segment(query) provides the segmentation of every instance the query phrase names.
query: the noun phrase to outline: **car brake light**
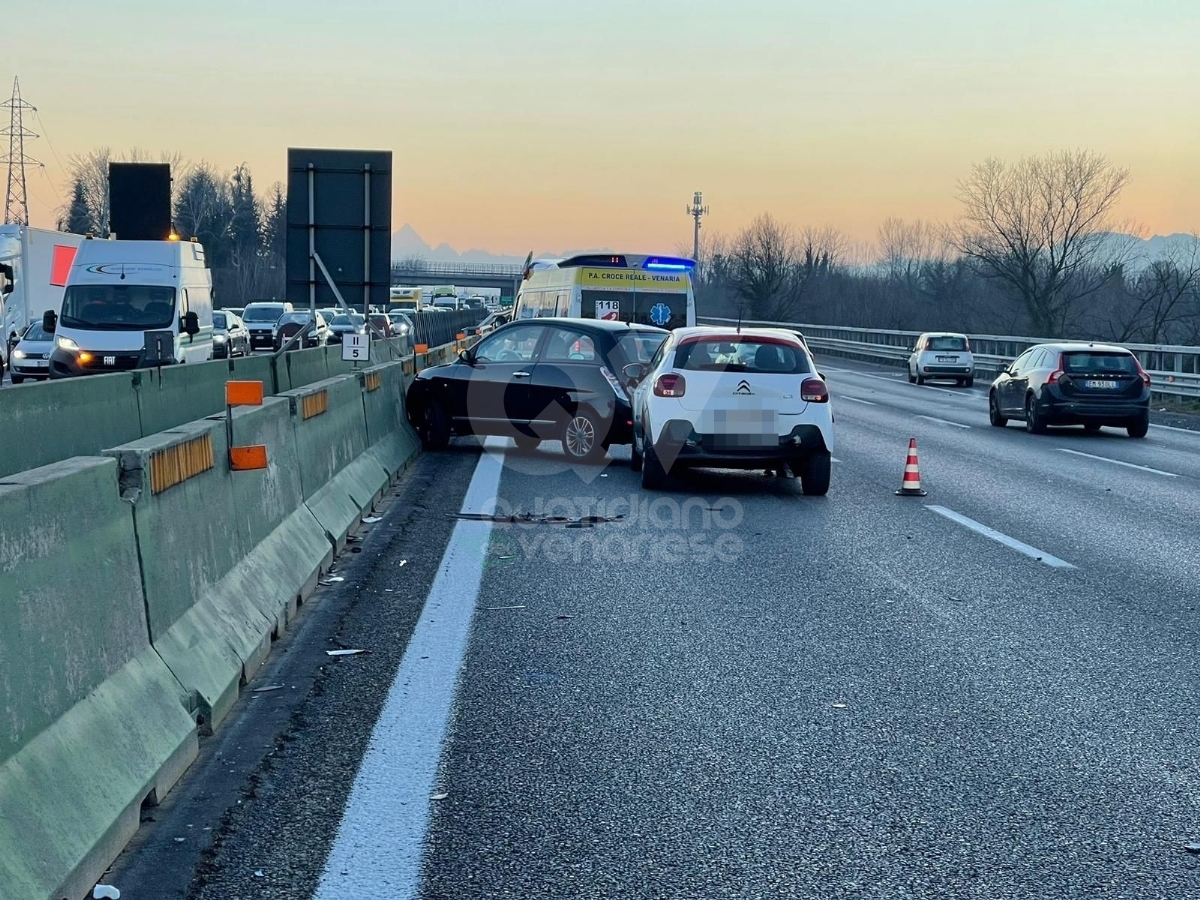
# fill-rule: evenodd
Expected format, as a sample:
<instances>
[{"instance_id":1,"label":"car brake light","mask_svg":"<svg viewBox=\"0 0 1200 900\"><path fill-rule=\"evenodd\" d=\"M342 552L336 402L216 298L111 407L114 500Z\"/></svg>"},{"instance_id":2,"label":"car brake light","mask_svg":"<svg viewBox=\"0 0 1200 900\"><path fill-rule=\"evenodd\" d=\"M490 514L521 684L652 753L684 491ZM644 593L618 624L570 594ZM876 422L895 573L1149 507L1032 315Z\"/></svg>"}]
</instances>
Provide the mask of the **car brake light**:
<instances>
[{"instance_id":1,"label":"car brake light","mask_svg":"<svg viewBox=\"0 0 1200 900\"><path fill-rule=\"evenodd\" d=\"M653 394L659 397L676 398L684 396L686 388L686 382L682 375L675 373L667 373L660 376L656 381L653 387Z\"/></svg>"},{"instance_id":2,"label":"car brake light","mask_svg":"<svg viewBox=\"0 0 1200 900\"><path fill-rule=\"evenodd\" d=\"M1151 377L1142 366L1139 360L1135 356L1134 358L1136 367L1139 374L1145 387L1151 387Z\"/></svg>"},{"instance_id":3,"label":"car brake light","mask_svg":"<svg viewBox=\"0 0 1200 900\"><path fill-rule=\"evenodd\" d=\"M824 381L818 378L808 378L803 381L801 387L801 399L806 402L810 402L821 403L828 402L829 396L828 389Z\"/></svg>"},{"instance_id":4,"label":"car brake light","mask_svg":"<svg viewBox=\"0 0 1200 900\"><path fill-rule=\"evenodd\" d=\"M1056 369L1049 376L1047 380L1047 384L1057 384L1060 378L1064 376L1064 356L1060 353Z\"/></svg>"}]
</instances>

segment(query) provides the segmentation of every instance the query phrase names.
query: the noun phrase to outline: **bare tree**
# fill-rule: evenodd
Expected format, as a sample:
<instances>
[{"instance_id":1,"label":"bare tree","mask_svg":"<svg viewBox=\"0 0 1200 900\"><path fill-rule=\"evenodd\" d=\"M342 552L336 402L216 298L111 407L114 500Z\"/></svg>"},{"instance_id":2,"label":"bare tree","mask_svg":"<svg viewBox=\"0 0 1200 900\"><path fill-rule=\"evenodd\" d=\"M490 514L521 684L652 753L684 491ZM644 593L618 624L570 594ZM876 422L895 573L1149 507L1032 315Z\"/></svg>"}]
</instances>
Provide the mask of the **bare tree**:
<instances>
[{"instance_id":1,"label":"bare tree","mask_svg":"<svg viewBox=\"0 0 1200 900\"><path fill-rule=\"evenodd\" d=\"M110 207L109 198L109 167L112 162L159 162L170 164L173 181L173 206L178 204L182 185L194 167L177 152L159 154L157 159L149 152L136 147L122 154L116 154L108 147L101 147L88 152L71 156L68 161L68 176L73 192L77 184L82 185L84 200L98 235L106 238L109 234Z\"/></svg>"},{"instance_id":2,"label":"bare tree","mask_svg":"<svg viewBox=\"0 0 1200 900\"><path fill-rule=\"evenodd\" d=\"M1128 180L1128 169L1118 168L1101 155L1087 151L1068 151L1035 158L1025 158L1010 166L995 158L974 166L971 175L959 183L959 198L964 208L953 234L954 247L987 277L1001 280L1018 296L1037 335L1057 336L1063 333L1082 299L1101 289L1106 281L1095 273L1120 263L1120 252L1104 240L1115 229L1112 213Z\"/></svg>"},{"instance_id":3,"label":"bare tree","mask_svg":"<svg viewBox=\"0 0 1200 900\"><path fill-rule=\"evenodd\" d=\"M800 264L800 251L794 234L789 226L779 223L767 213L756 219L738 234L730 250L729 276L733 303L739 317L772 321L786 321L796 309L798 298L797 272Z\"/></svg>"},{"instance_id":4,"label":"bare tree","mask_svg":"<svg viewBox=\"0 0 1200 900\"><path fill-rule=\"evenodd\" d=\"M1110 301L1098 312L1099 330L1112 340L1160 343L1181 337L1186 330L1183 324L1200 313L1200 236L1194 235L1187 239L1169 245L1165 256L1149 261L1146 266L1129 278L1122 277L1114 286Z\"/></svg>"}]
</instances>

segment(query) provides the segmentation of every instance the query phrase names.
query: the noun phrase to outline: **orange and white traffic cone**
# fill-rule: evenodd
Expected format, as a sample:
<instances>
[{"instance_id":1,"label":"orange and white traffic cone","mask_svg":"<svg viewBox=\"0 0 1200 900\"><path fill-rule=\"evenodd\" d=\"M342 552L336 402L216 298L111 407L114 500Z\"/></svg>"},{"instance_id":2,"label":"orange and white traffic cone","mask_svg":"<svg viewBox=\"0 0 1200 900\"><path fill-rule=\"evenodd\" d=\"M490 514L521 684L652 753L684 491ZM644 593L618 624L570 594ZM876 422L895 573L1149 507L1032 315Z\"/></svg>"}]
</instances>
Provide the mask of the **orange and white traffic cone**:
<instances>
[{"instance_id":1,"label":"orange and white traffic cone","mask_svg":"<svg viewBox=\"0 0 1200 900\"><path fill-rule=\"evenodd\" d=\"M903 476L902 487L894 493L898 496L904 496L923 497L928 495L921 487L916 438L910 439L906 464Z\"/></svg>"}]
</instances>

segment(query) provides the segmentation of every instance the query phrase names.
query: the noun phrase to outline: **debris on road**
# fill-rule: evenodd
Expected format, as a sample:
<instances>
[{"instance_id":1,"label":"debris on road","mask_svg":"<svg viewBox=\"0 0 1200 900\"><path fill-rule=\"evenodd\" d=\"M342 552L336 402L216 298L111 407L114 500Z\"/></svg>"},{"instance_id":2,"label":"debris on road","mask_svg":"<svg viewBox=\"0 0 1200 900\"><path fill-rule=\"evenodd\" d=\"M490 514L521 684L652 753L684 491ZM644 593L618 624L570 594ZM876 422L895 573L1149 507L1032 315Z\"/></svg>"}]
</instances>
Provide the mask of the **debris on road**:
<instances>
[{"instance_id":1,"label":"debris on road","mask_svg":"<svg viewBox=\"0 0 1200 900\"><path fill-rule=\"evenodd\" d=\"M284 685L270 685L254 689L253 693L263 693L276 691L282 689Z\"/></svg>"},{"instance_id":2,"label":"debris on road","mask_svg":"<svg viewBox=\"0 0 1200 900\"><path fill-rule=\"evenodd\" d=\"M109 885L97 884L94 888L92 896L93 900L120 900L121 894L117 888Z\"/></svg>"},{"instance_id":3,"label":"debris on road","mask_svg":"<svg viewBox=\"0 0 1200 900\"><path fill-rule=\"evenodd\" d=\"M351 656L356 655L369 653L370 651L363 649L345 649L341 650L334 650L326 651L326 655L333 657Z\"/></svg>"},{"instance_id":4,"label":"debris on road","mask_svg":"<svg viewBox=\"0 0 1200 900\"><path fill-rule=\"evenodd\" d=\"M491 611L508 610L513 610L524 609L527 607L524 605L515 605L511 606L503 606L487 607L487 610Z\"/></svg>"},{"instance_id":5,"label":"debris on road","mask_svg":"<svg viewBox=\"0 0 1200 900\"><path fill-rule=\"evenodd\" d=\"M364 517L361 521L365 524L375 524L382 521L382 517L376 516L372 516L368 517Z\"/></svg>"},{"instance_id":6,"label":"debris on road","mask_svg":"<svg viewBox=\"0 0 1200 900\"><path fill-rule=\"evenodd\" d=\"M398 567L402 567L406 565L407 565L408 561L407 559L403 559L398 562Z\"/></svg>"},{"instance_id":7,"label":"debris on road","mask_svg":"<svg viewBox=\"0 0 1200 900\"><path fill-rule=\"evenodd\" d=\"M264 878L265 876L263 870L259 869L254 872L254 877L259 878Z\"/></svg>"},{"instance_id":8,"label":"debris on road","mask_svg":"<svg viewBox=\"0 0 1200 900\"><path fill-rule=\"evenodd\" d=\"M847 709L849 708L848 704L842 701L839 701L832 704L833 709Z\"/></svg>"},{"instance_id":9,"label":"debris on road","mask_svg":"<svg viewBox=\"0 0 1200 900\"><path fill-rule=\"evenodd\" d=\"M328 576L328 577L319 581L322 586L329 586L336 583L340 583L345 581L345 578L341 576Z\"/></svg>"},{"instance_id":10,"label":"debris on road","mask_svg":"<svg viewBox=\"0 0 1200 900\"><path fill-rule=\"evenodd\" d=\"M1193 841L1185 844L1184 849L1191 854L1200 854L1200 842Z\"/></svg>"},{"instance_id":11,"label":"debris on road","mask_svg":"<svg viewBox=\"0 0 1200 900\"><path fill-rule=\"evenodd\" d=\"M448 793L442 792L431 794L430 800L435 801L439 801L444 800L448 798Z\"/></svg>"},{"instance_id":12,"label":"debris on road","mask_svg":"<svg viewBox=\"0 0 1200 900\"><path fill-rule=\"evenodd\" d=\"M570 615L559 615L555 618L560 621L569 620L574 617Z\"/></svg>"}]
</instances>

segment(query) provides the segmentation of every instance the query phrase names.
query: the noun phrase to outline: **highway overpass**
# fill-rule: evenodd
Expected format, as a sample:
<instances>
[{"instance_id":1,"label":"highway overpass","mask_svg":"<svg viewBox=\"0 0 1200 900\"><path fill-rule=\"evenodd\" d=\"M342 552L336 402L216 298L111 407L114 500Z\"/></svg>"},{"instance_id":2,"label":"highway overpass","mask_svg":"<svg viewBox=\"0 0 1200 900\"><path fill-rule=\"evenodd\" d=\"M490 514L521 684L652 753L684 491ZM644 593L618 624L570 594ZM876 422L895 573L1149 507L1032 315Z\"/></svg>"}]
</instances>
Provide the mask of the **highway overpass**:
<instances>
[{"instance_id":1,"label":"highway overpass","mask_svg":"<svg viewBox=\"0 0 1200 900\"><path fill-rule=\"evenodd\" d=\"M515 297L522 279L522 267L518 265L495 264L449 263L410 260L406 261L394 261L392 267L392 285L418 286L423 285L452 284L459 288L484 289L498 289L503 297Z\"/></svg>"}]
</instances>

